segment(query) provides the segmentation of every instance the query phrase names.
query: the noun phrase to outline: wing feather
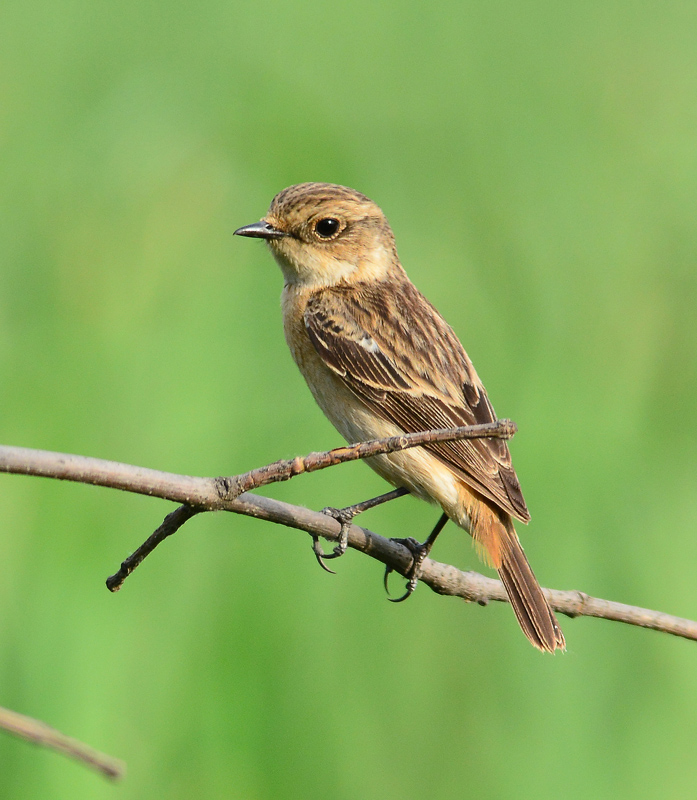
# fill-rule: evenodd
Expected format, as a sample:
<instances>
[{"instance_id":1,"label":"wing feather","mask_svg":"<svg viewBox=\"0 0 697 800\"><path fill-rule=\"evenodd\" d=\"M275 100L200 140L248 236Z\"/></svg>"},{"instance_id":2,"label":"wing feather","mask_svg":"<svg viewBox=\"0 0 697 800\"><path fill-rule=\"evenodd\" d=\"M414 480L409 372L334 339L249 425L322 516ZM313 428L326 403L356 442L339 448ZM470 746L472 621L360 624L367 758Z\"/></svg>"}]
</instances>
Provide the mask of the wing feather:
<instances>
[{"instance_id":1,"label":"wing feather","mask_svg":"<svg viewBox=\"0 0 697 800\"><path fill-rule=\"evenodd\" d=\"M405 278L378 285L370 284L354 285L342 284L317 291L310 297L304 315L305 326L310 340L323 361L365 403L378 415L409 432L490 422L496 419L494 410L468 356L452 330L428 301ZM527 522L530 518L506 443L499 439L479 439L430 444L425 446L468 484L520 520Z\"/></svg>"}]
</instances>

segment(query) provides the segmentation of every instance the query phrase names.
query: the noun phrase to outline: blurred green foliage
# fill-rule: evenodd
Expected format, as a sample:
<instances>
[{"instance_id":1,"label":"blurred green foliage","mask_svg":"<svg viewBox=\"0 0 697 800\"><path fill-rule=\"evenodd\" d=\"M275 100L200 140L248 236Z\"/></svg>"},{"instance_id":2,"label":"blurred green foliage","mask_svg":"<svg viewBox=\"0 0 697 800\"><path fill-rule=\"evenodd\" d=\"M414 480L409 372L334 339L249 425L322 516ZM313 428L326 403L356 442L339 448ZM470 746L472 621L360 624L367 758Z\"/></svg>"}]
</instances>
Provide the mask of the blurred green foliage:
<instances>
[{"instance_id":1,"label":"blurred green foliage","mask_svg":"<svg viewBox=\"0 0 697 800\"><path fill-rule=\"evenodd\" d=\"M0 11L0 442L98 456L189 474L227 474L339 443L297 374L283 343L278 305L281 276L262 244L232 239L233 229L260 218L277 190L302 180L351 184L380 203L393 224L404 266L460 334L499 412L520 424L512 452L534 520L522 539L542 583L697 617L697 233L697 50L697 5L683 2L553 2L299 3L5 0ZM331 577L317 569L305 535L229 515L199 517L160 550L112 597L102 582L172 507L157 500L33 478L0 475L0 704L41 719L128 762L129 776L117 790L73 762L0 735L0 795L4 798L304 798L687 798L697 781L697 652L694 643L598 620L562 620L570 651L552 658L532 651L507 607L473 608L422 589L402 607L384 602L379 565L349 552ZM385 488L365 466L356 463L266 489L273 496L315 508L353 503ZM364 524L386 535L425 535L436 511L408 498L366 515ZM449 525L434 557L479 569L467 538Z\"/></svg>"}]
</instances>

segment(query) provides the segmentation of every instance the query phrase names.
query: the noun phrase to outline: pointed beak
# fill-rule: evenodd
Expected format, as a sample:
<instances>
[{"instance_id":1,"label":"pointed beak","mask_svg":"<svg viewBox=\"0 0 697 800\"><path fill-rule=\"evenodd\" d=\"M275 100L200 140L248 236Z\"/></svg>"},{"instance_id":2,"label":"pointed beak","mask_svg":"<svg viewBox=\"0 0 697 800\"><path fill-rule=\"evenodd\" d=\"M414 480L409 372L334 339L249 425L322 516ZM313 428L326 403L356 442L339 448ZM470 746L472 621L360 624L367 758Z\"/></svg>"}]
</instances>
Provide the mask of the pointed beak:
<instances>
[{"instance_id":1,"label":"pointed beak","mask_svg":"<svg viewBox=\"0 0 697 800\"><path fill-rule=\"evenodd\" d=\"M241 227L234 231L234 235L238 235L252 238L273 239L281 239L289 234L275 228L269 222L262 221Z\"/></svg>"}]
</instances>

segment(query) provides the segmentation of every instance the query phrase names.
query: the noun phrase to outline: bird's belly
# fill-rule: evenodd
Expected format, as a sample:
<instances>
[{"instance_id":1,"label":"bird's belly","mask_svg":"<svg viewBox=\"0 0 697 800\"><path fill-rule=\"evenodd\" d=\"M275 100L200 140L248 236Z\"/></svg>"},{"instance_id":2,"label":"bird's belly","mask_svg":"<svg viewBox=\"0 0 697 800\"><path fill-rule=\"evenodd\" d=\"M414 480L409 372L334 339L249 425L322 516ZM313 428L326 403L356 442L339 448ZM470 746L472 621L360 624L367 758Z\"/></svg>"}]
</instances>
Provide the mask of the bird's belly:
<instances>
[{"instance_id":1,"label":"bird's belly","mask_svg":"<svg viewBox=\"0 0 697 800\"><path fill-rule=\"evenodd\" d=\"M326 416L344 438L350 443L384 438L403 434L404 430L393 423L381 418L348 388L345 383L324 364L308 341L309 348L295 348L291 345L293 356L316 401ZM370 467L393 486L407 488L412 494L425 500L439 504L454 521L468 528L468 521L461 502L462 482L432 454L419 446L394 453L376 456L364 460Z\"/></svg>"}]
</instances>

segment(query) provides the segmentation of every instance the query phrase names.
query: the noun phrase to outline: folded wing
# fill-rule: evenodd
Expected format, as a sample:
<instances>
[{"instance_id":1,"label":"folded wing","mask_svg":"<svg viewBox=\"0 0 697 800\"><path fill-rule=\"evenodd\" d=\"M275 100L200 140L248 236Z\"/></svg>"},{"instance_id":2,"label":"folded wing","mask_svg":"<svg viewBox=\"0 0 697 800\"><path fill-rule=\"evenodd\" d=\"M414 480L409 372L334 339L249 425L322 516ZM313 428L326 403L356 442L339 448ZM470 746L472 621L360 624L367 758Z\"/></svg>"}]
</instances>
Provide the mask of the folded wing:
<instances>
[{"instance_id":1,"label":"folded wing","mask_svg":"<svg viewBox=\"0 0 697 800\"><path fill-rule=\"evenodd\" d=\"M393 280L382 284L340 285L320 290L310 297L304 316L308 336L323 361L365 403L377 414L408 432L492 422L496 419L494 410L468 356L455 334L430 303L406 280ZM521 521L527 522L530 518L506 443L500 439L478 439L429 444L425 446L469 485Z\"/></svg>"}]
</instances>

